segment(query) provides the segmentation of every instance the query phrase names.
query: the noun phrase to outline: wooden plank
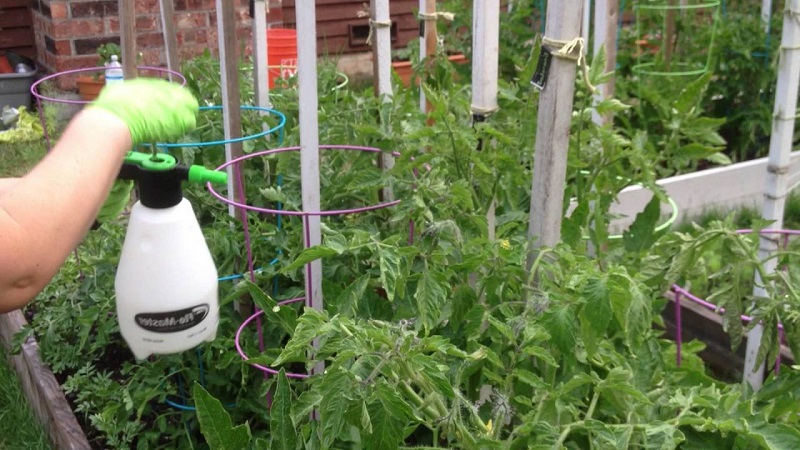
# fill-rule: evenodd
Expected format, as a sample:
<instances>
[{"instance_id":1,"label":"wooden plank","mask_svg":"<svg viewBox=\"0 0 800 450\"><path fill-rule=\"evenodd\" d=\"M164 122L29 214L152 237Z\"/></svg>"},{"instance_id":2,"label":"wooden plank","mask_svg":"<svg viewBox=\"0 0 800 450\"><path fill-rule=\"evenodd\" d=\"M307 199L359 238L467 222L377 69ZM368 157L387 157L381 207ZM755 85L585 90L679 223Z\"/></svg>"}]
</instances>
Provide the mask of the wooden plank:
<instances>
[{"instance_id":1,"label":"wooden plank","mask_svg":"<svg viewBox=\"0 0 800 450\"><path fill-rule=\"evenodd\" d=\"M28 7L32 1L29 0L2 0L2 6L0 6L0 13L7 9L18 7Z\"/></svg>"},{"instance_id":2,"label":"wooden plank","mask_svg":"<svg viewBox=\"0 0 800 450\"><path fill-rule=\"evenodd\" d=\"M138 76L136 50L136 38L135 21L136 17L135 10L135 2L128 0L119 0L118 6L120 25L121 46L123 73L125 79L133 79Z\"/></svg>"},{"instance_id":3,"label":"wooden plank","mask_svg":"<svg viewBox=\"0 0 800 450\"><path fill-rule=\"evenodd\" d=\"M26 46L24 47L12 47L3 49L3 51L11 52L16 54L22 56L32 59L36 59L36 48L33 46Z\"/></svg>"},{"instance_id":4,"label":"wooden plank","mask_svg":"<svg viewBox=\"0 0 800 450\"><path fill-rule=\"evenodd\" d=\"M767 158L758 159L659 180L658 183L675 202L678 208L678 222L692 220L710 210L729 211L743 207L760 209L764 199L763 190L766 180ZM632 186L621 191L610 212L621 217L611 222L610 229L614 232L618 232L626 228L634 221L635 215L642 211L653 193L639 186ZM793 153L791 159L794 165L800 165L800 151ZM662 214L671 213L671 208L665 204L662 208ZM566 215L570 215L576 205L572 202ZM729 188L736 185L736 189Z\"/></svg>"},{"instance_id":5,"label":"wooden plank","mask_svg":"<svg viewBox=\"0 0 800 450\"><path fill-rule=\"evenodd\" d=\"M178 50L176 27L171 25L175 23L174 18L175 7L174 0L159 0L162 23L162 31L164 38L166 56L168 69L178 72L180 71L180 60ZM169 79L172 81L172 75L169 75Z\"/></svg>"},{"instance_id":6,"label":"wooden plank","mask_svg":"<svg viewBox=\"0 0 800 450\"><path fill-rule=\"evenodd\" d=\"M21 352L17 355L11 356L13 336L23 328L27 323L21 311L14 311L6 314L0 314L0 341L9 356L9 361L20 379L23 391L31 406L37 418L47 431L50 441L54 448L70 450L82 450L91 448L55 377L39 356L38 344L33 337L29 337L22 345Z\"/></svg>"},{"instance_id":7,"label":"wooden plank","mask_svg":"<svg viewBox=\"0 0 800 450\"><path fill-rule=\"evenodd\" d=\"M740 372L743 370L745 361L745 350L750 334L746 333L739 348L732 350L730 337L724 330L722 323L722 316L709 309L690 300L684 298L681 302L681 315L682 341L699 340L708 346L700 355L713 371L721 374L732 370ZM665 331L666 337L675 340L677 328L675 309L675 292L669 291L663 295L670 301L661 314L664 319L666 327ZM794 364L795 360L791 351L787 346L781 345L781 356L782 364Z\"/></svg>"},{"instance_id":8,"label":"wooden plank","mask_svg":"<svg viewBox=\"0 0 800 450\"><path fill-rule=\"evenodd\" d=\"M32 17L28 8L16 8L14 9L5 9L0 12L0 28L28 27L32 25Z\"/></svg>"},{"instance_id":9,"label":"wooden plank","mask_svg":"<svg viewBox=\"0 0 800 450\"><path fill-rule=\"evenodd\" d=\"M353 4L360 6L364 5L364 0L316 0L315 5L336 5L347 6ZM413 8L416 3L415 0L390 0L390 8L394 9L396 7L404 7L409 6ZM284 0L282 4L284 8L296 8L296 0Z\"/></svg>"},{"instance_id":10,"label":"wooden plank","mask_svg":"<svg viewBox=\"0 0 800 450\"><path fill-rule=\"evenodd\" d=\"M29 27L25 28L8 28L0 30L0 49L5 49L15 47L25 47L35 45L35 35L33 29Z\"/></svg>"},{"instance_id":11,"label":"wooden plank","mask_svg":"<svg viewBox=\"0 0 800 450\"><path fill-rule=\"evenodd\" d=\"M321 22L342 20L358 18L357 12L363 8L359 5L347 6L343 7L340 5L317 5L316 12ZM293 8L284 8L283 12L284 16L284 23L288 24L292 24L296 23L296 10ZM412 13L414 8L401 7L391 9L391 15L399 14Z\"/></svg>"},{"instance_id":12,"label":"wooden plank","mask_svg":"<svg viewBox=\"0 0 800 450\"><path fill-rule=\"evenodd\" d=\"M227 0L216 0L219 57L221 64L221 69L224 139L229 140L242 137L241 107L236 36L235 31L236 19L235 3ZM228 197L239 202L244 202L244 192L236 181L236 173L233 166L229 166L227 170L228 174ZM241 142L225 144L226 162L243 155L243 148ZM229 204L229 215L245 220L246 211L242 210L237 213L237 209Z\"/></svg>"}]
</instances>

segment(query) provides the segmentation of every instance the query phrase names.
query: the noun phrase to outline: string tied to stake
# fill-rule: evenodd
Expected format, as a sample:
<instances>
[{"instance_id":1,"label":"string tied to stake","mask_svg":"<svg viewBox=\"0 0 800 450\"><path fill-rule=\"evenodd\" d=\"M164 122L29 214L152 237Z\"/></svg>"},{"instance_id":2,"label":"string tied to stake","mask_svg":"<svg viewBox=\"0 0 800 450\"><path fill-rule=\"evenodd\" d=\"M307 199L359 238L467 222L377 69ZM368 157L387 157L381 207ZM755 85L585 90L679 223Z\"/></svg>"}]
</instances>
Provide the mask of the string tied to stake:
<instances>
[{"instance_id":1,"label":"string tied to stake","mask_svg":"<svg viewBox=\"0 0 800 450\"><path fill-rule=\"evenodd\" d=\"M542 37L542 45L548 49L554 57L575 62L582 73L584 81L591 93L596 92L596 88L591 82L589 76L589 67L586 60L585 41L581 36L568 41L554 39L546 37Z\"/></svg>"},{"instance_id":2,"label":"string tied to stake","mask_svg":"<svg viewBox=\"0 0 800 450\"><path fill-rule=\"evenodd\" d=\"M418 19L424 21L433 21L441 19L448 21L453 21L455 18L455 14L451 12L439 11L440 12L426 13L418 13Z\"/></svg>"},{"instance_id":3,"label":"string tied to stake","mask_svg":"<svg viewBox=\"0 0 800 450\"><path fill-rule=\"evenodd\" d=\"M366 40L366 44L372 46L372 39L375 29L380 28L390 28L392 25L392 20L380 21L369 19L369 34Z\"/></svg>"}]
</instances>

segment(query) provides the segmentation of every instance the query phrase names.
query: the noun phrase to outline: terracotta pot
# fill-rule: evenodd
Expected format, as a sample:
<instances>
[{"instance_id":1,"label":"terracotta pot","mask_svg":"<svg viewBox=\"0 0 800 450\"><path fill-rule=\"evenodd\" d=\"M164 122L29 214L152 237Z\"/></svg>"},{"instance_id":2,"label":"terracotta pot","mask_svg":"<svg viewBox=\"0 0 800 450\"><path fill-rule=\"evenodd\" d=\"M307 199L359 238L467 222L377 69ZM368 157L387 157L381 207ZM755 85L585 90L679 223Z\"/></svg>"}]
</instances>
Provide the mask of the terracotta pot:
<instances>
[{"instance_id":1,"label":"terracotta pot","mask_svg":"<svg viewBox=\"0 0 800 450\"><path fill-rule=\"evenodd\" d=\"M392 67L401 79L403 86L408 87L410 86L411 78L413 71L412 66L410 61L397 61L392 63ZM448 60L455 64L466 64L470 61L462 54L448 56Z\"/></svg>"},{"instance_id":2,"label":"terracotta pot","mask_svg":"<svg viewBox=\"0 0 800 450\"><path fill-rule=\"evenodd\" d=\"M95 100L105 85L105 81L103 76L96 79L92 77L79 77L77 80L77 84L80 96L82 100L91 101Z\"/></svg>"}]
</instances>

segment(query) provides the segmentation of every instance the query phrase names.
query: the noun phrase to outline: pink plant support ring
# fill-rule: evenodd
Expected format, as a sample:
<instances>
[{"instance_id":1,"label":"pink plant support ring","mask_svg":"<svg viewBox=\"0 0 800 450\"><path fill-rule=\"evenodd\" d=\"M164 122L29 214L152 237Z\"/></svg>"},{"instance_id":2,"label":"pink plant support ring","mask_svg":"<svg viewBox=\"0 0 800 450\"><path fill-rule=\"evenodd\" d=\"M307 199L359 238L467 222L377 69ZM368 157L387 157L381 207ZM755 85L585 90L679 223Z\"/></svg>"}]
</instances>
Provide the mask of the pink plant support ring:
<instances>
[{"instance_id":1,"label":"pink plant support ring","mask_svg":"<svg viewBox=\"0 0 800 450\"><path fill-rule=\"evenodd\" d=\"M237 330L235 337L235 346L240 356L247 362L250 358L243 349L240 342L242 332L251 322L263 315L263 310L258 310L258 311L246 319ZM266 374L276 375L280 371L258 364L250 364L254 367L260 370ZM305 301L305 296L291 299L278 302L277 305L281 306L302 301ZM295 373L285 372L285 375L290 378L300 379L309 378L308 374ZM259 334L263 331L259 330Z\"/></svg>"},{"instance_id":2,"label":"pink plant support ring","mask_svg":"<svg viewBox=\"0 0 800 450\"><path fill-rule=\"evenodd\" d=\"M208 182L207 187L211 194L219 200L229 205L245 210L274 215L299 216L305 217L314 216L332 216L353 214L387 208L399 204L402 200L397 200L356 208L339 210L319 211L292 211L263 208L249 205L229 199L215 191L213 186ZM299 151L300 146L281 148L256 152L233 159L223 164L216 169L221 171L232 165L237 164L249 159L262 156L267 156L284 152ZM372 153L382 153L380 149L371 147L338 145L320 145L319 150L335 150L356 151ZM396 157L400 155L397 151L391 154Z\"/></svg>"}]
</instances>

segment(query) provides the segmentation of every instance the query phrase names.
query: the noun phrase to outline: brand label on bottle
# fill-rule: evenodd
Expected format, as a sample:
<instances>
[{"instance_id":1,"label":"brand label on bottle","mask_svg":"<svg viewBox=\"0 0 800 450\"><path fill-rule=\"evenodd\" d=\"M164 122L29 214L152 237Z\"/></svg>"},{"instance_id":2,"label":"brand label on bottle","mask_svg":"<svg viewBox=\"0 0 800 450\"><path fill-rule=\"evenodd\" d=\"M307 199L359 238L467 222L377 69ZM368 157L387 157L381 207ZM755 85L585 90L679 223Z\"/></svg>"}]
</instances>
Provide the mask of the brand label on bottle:
<instances>
[{"instance_id":1,"label":"brand label on bottle","mask_svg":"<svg viewBox=\"0 0 800 450\"><path fill-rule=\"evenodd\" d=\"M158 333L173 333L183 331L193 327L201 323L209 313L209 304L202 304L196 306L176 311L153 313L143 313L135 315L135 321L137 325L146 330Z\"/></svg>"}]
</instances>

